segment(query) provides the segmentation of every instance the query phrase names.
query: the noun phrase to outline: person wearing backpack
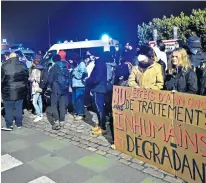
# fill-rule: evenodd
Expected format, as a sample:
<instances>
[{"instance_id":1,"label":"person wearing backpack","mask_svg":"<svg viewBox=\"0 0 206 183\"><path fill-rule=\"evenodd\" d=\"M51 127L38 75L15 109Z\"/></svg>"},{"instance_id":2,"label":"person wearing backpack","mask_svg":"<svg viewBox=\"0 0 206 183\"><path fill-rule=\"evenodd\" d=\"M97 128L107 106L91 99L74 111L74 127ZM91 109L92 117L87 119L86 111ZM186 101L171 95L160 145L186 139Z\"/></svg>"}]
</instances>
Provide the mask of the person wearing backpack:
<instances>
[{"instance_id":1,"label":"person wearing backpack","mask_svg":"<svg viewBox=\"0 0 206 183\"><path fill-rule=\"evenodd\" d=\"M84 61L80 61L80 59L78 55L77 55L73 58L72 62L73 68L71 72L72 88L72 97L74 112L75 115L74 116L75 120L82 120L85 112L84 111L84 105L85 87L85 80L88 76L88 74L85 62Z\"/></svg>"},{"instance_id":2,"label":"person wearing backpack","mask_svg":"<svg viewBox=\"0 0 206 183\"><path fill-rule=\"evenodd\" d=\"M38 121L42 120L43 115L42 112L43 105L42 102L42 98L41 94L43 90L42 89L40 86L41 76L41 74L44 68L40 65L40 61L41 60L37 59L33 61L35 66L31 72L29 79L32 84L31 91L33 102L32 102L35 109L35 113L36 115L34 121L34 122L38 122Z\"/></svg>"},{"instance_id":3,"label":"person wearing backpack","mask_svg":"<svg viewBox=\"0 0 206 183\"><path fill-rule=\"evenodd\" d=\"M61 61L61 58L58 54L53 61L56 62L49 71L48 82L48 87L51 91L51 105L52 113L54 118L54 122L52 125L52 129L56 130L60 128L58 127L63 127L64 125L65 118L67 105L68 104L67 95L69 87L69 76L70 74L68 68L67 70L67 65L65 62Z\"/></svg>"}]
</instances>

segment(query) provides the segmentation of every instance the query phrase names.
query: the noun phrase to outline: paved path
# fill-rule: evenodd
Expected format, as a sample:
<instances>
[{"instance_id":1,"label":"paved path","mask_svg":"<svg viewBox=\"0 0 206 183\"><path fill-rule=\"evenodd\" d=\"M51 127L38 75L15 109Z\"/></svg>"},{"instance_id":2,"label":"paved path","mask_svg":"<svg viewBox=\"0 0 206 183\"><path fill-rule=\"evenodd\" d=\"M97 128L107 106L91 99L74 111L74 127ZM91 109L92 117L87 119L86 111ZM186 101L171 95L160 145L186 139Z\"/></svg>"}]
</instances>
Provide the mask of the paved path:
<instances>
[{"instance_id":1,"label":"paved path","mask_svg":"<svg viewBox=\"0 0 206 183\"><path fill-rule=\"evenodd\" d=\"M16 182L21 183L99 183L149 183L182 182L182 181L171 176L165 172L159 170L155 167L132 158L119 152L110 149L108 141L109 137L95 137L90 135L89 132L92 126L82 121L80 122L74 122L69 114L67 117L67 123L63 129L59 131L53 131L45 118L43 122L34 123L31 118L32 116L25 112L24 122L24 126L21 130L16 128L11 132L2 131L1 167L2 177L2 183L12 183Z\"/></svg>"}]
</instances>

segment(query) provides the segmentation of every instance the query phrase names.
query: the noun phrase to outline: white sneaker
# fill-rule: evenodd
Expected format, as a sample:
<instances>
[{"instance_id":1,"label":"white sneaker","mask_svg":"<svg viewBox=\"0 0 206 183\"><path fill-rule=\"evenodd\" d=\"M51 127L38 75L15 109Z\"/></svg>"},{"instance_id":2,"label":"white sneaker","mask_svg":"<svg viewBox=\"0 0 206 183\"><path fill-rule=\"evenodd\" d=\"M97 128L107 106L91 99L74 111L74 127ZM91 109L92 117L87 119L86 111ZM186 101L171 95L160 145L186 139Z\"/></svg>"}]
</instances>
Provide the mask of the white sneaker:
<instances>
[{"instance_id":1,"label":"white sneaker","mask_svg":"<svg viewBox=\"0 0 206 183\"><path fill-rule=\"evenodd\" d=\"M36 117L37 118L33 121L36 122L41 121L43 119L41 118L43 117L40 116Z\"/></svg>"},{"instance_id":2,"label":"white sneaker","mask_svg":"<svg viewBox=\"0 0 206 183\"><path fill-rule=\"evenodd\" d=\"M35 119L35 118L39 117L36 115L32 115L31 118Z\"/></svg>"}]
</instances>

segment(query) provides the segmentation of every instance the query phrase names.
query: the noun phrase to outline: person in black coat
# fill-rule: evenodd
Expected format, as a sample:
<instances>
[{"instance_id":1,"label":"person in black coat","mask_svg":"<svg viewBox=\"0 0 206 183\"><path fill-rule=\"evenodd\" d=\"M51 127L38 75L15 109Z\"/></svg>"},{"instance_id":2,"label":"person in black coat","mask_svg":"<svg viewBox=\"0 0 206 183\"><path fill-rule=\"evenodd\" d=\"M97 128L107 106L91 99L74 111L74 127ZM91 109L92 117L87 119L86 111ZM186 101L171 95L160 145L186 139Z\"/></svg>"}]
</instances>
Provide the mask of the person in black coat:
<instances>
[{"instance_id":1,"label":"person in black coat","mask_svg":"<svg viewBox=\"0 0 206 183\"><path fill-rule=\"evenodd\" d=\"M28 71L26 66L24 63L20 62L15 53L11 53L8 60L2 65L1 72L1 85L2 97L5 109L6 116L5 114L6 127L1 129L5 130L10 131L13 129L13 112L15 112L15 114L16 124L18 128L21 128L22 124L22 113L23 101L26 96L27 92L28 77L29 77Z\"/></svg>"},{"instance_id":2,"label":"person in black coat","mask_svg":"<svg viewBox=\"0 0 206 183\"><path fill-rule=\"evenodd\" d=\"M186 50L182 48L177 48L179 49L175 49L171 55L171 59L169 61L168 66L168 70L166 76L165 86L166 90L172 91L176 91L184 93L195 94L197 93L198 89L197 82L197 78L196 74L192 69Z\"/></svg>"},{"instance_id":3,"label":"person in black coat","mask_svg":"<svg viewBox=\"0 0 206 183\"><path fill-rule=\"evenodd\" d=\"M105 61L100 58L95 61L95 66L90 76L86 81L87 86L91 88L91 91L93 95L95 105L97 112L98 120L98 124L97 126L93 128L93 134L97 135L101 135L106 129L105 123L106 123L105 109L104 106L105 96L107 92L107 67Z\"/></svg>"},{"instance_id":4,"label":"person in black coat","mask_svg":"<svg viewBox=\"0 0 206 183\"><path fill-rule=\"evenodd\" d=\"M62 78L64 75L64 79L68 79L68 82L66 83L69 83L69 70L67 68L67 63L61 60L61 59L60 55L56 55L53 59L53 60L55 63L51 68L49 71L48 80L48 89L46 90L51 90L51 107L54 119L55 120L53 124L52 125L52 129L54 130L58 130L59 128L64 126L65 120L65 116L67 112L68 100L68 96L67 98L68 93L68 89L67 86L65 86L67 89L63 90L63 89L60 84L58 78L59 80L58 76L62 73ZM65 73L68 74L67 78L66 76L65 78Z\"/></svg>"},{"instance_id":5,"label":"person in black coat","mask_svg":"<svg viewBox=\"0 0 206 183\"><path fill-rule=\"evenodd\" d=\"M199 79L198 77L199 81L199 94L203 96L206 96L206 61L202 62L200 65L199 71L200 75L199 73Z\"/></svg>"}]
</instances>

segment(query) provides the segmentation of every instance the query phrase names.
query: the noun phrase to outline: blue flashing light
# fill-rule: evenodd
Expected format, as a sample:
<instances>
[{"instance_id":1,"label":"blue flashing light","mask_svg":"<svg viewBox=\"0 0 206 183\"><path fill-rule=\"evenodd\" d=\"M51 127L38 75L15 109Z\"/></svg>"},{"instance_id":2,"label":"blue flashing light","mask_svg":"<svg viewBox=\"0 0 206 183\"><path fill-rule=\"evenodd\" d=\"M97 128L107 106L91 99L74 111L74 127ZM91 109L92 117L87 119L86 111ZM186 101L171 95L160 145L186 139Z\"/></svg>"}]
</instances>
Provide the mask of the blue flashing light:
<instances>
[{"instance_id":1,"label":"blue flashing light","mask_svg":"<svg viewBox=\"0 0 206 183\"><path fill-rule=\"evenodd\" d=\"M105 34L103 34L101 38L102 41L105 42L109 42L110 40L110 39L109 35Z\"/></svg>"}]
</instances>

